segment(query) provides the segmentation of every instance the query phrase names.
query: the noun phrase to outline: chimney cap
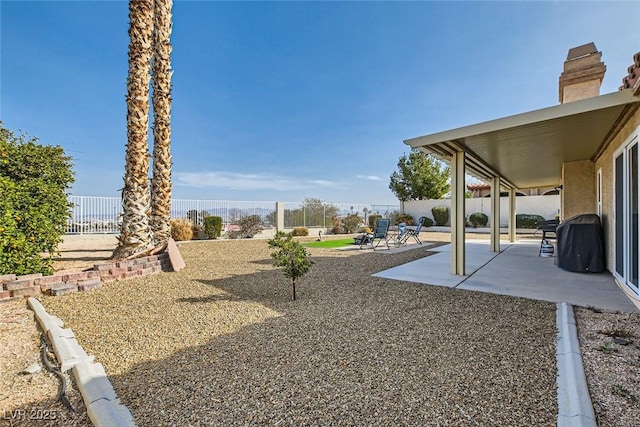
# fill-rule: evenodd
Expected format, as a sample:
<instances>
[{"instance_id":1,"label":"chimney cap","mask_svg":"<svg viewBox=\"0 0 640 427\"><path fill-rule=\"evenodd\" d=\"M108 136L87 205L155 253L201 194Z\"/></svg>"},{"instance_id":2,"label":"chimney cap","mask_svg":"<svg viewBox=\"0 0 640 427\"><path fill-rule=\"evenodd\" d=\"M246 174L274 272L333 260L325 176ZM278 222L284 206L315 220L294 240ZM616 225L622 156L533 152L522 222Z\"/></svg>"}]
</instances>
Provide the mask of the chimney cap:
<instances>
[{"instance_id":1,"label":"chimney cap","mask_svg":"<svg viewBox=\"0 0 640 427\"><path fill-rule=\"evenodd\" d=\"M591 42L586 44L576 47L569 49L567 57L567 61L573 60L593 54L598 52L594 42Z\"/></svg>"}]
</instances>

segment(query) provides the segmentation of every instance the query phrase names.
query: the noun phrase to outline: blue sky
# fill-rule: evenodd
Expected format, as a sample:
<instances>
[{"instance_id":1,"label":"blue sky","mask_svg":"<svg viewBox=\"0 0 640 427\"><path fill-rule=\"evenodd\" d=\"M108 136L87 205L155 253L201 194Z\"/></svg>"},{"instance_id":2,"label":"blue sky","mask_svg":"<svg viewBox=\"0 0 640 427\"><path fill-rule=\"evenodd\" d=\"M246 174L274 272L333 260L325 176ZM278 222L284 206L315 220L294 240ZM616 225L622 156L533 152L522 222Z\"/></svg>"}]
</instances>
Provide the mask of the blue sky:
<instances>
[{"instance_id":1,"label":"blue sky","mask_svg":"<svg viewBox=\"0 0 640 427\"><path fill-rule=\"evenodd\" d=\"M640 2L231 2L174 0L172 137L174 198L276 201L300 201L308 197L343 203L396 203L387 185L401 155L409 151L402 141L409 138L558 104L558 79L569 48L594 41L608 69L600 93L616 92L640 44L637 28ZM7 128L37 136L43 144L62 145L73 158L77 178L71 193L78 195L117 196L122 184L126 138L126 102L128 3L124 1L0 1L0 118Z\"/></svg>"}]
</instances>

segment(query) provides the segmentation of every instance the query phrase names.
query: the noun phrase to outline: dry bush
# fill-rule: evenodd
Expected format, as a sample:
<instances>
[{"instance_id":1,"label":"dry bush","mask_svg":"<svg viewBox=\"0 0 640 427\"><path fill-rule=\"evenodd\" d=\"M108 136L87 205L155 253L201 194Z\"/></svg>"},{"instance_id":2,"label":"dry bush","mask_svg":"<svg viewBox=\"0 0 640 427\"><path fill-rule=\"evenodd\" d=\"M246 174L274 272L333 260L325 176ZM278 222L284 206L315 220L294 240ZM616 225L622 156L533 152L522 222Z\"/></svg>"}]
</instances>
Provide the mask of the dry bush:
<instances>
[{"instance_id":1,"label":"dry bush","mask_svg":"<svg viewBox=\"0 0 640 427\"><path fill-rule=\"evenodd\" d=\"M174 240L177 241L191 240L193 237L193 227L192 223L189 219L185 218L178 219L171 220L171 235Z\"/></svg>"},{"instance_id":2,"label":"dry bush","mask_svg":"<svg viewBox=\"0 0 640 427\"><path fill-rule=\"evenodd\" d=\"M292 232L292 235L295 236L307 236L309 235L309 231L308 228L304 227L295 227Z\"/></svg>"}]
</instances>

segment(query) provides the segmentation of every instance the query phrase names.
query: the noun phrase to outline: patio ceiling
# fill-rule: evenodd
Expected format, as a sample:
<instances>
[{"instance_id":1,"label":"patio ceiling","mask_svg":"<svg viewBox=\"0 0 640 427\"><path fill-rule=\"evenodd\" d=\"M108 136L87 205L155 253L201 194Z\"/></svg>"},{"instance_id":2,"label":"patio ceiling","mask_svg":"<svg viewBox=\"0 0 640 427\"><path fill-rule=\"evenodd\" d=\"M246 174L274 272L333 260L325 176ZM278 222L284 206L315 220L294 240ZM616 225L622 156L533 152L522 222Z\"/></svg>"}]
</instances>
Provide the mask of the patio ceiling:
<instances>
[{"instance_id":1,"label":"patio ceiling","mask_svg":"<svg viewBox=\"0 0 640 427\"><path fill-rule=\"evenodd\" d=\"M633 90L626 89L621 91L476 124L446 131L405 140L405 144L445 159L450 158L452 153L463 150L466 154L465 165L468 173L489 182L492 177L499 176L504 187L511 188L525 188L555 186L561 183L563 162L591 159L605 141L629 104L640 102L640 96L633 96Z\"/></svg>"}]
</instances>

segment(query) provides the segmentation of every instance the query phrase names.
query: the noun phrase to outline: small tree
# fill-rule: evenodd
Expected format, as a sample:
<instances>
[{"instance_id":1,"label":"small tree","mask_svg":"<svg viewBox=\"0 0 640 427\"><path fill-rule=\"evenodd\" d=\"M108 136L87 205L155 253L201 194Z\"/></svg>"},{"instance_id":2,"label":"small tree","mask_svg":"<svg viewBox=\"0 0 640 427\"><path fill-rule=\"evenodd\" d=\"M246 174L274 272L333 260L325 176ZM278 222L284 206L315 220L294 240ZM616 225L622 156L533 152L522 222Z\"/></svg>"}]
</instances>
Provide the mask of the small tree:
<instances>
[{"instance_id":1,"label":"small tree","mask_svg":"<svg viewBox=\"0 0 640 427\"><path fill-rule=\"evenodd\" d=\"M433 157L420 151L414 150L410 154L401 156L398 162L398 170L391 175L389 187L399 200L403 201L412 200L439 199L449 192L450 188L449 180L450 174L450 167Z\"/></svg>"},{"instance_id":2,"label":"small tree","mask_svg":"<svg viewBox=\"0 0 640 427\"><path fill-rule=\"evenodd\" d=\"M274 237L268 241L269 247L277 250L270 255L273 259L273 265L277 267L281 267L284 275L291 280L293 300L296 300L296 286L297 280L303 276L309 269L313 263L308 258L308 254L306 250L298 241L294 240L291 234L286 234L282 232L278 232Z\"/></svg>"}]
</instances>

